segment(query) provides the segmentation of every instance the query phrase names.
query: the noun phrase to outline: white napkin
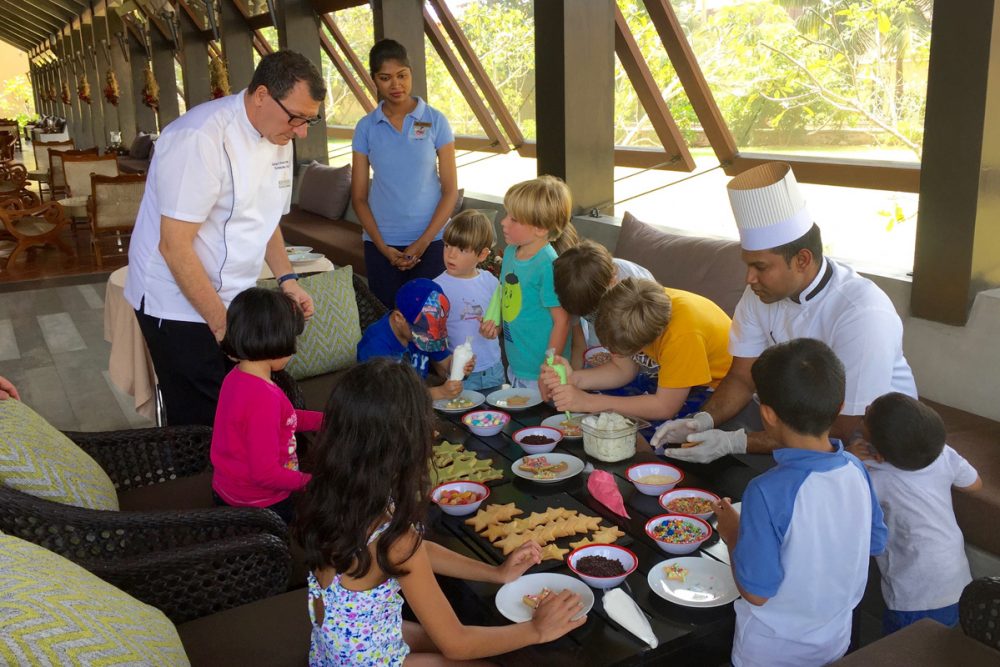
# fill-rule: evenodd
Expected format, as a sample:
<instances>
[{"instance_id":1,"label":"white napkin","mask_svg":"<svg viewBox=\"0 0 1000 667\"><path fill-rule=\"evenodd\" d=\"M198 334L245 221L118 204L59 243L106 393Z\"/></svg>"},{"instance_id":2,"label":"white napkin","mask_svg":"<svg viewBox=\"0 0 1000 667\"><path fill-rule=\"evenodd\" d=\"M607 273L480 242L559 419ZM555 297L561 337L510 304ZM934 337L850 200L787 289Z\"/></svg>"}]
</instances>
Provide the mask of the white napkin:
<instances>
[{"instance_id":1,"label":"white napkin","mask_svg":"<svg viewBox=\"0 0 1000 667\"><path fill-rule=\"evenodd\" d=\"M658 646L658 640L652 630L648 620L633 599L620 588L615 588L604 593L603 600L603 606L609 617L654 649Z\"/></svg>"}]
</instances>

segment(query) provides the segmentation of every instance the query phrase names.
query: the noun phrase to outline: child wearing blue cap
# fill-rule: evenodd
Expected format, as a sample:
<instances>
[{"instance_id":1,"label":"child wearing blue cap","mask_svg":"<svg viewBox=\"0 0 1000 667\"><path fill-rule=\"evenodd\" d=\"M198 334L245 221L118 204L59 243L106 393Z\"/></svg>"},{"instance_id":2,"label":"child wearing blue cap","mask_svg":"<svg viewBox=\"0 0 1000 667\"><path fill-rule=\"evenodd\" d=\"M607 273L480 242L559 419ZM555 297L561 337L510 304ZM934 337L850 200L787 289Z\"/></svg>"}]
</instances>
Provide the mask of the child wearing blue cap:
<instances>
[{"instance_id":1,"label":"child wearing blue cap","mask_svg":"<svg viewBox=\"0 0 1000 667\"><path fill-rule=\"evenodd\" d=\"M418 278L405 283L398 291L395 298L395 308L365 330L357 348L357 359L359 363L375 357L391 357L410 364L422 378L426 379L431 370L446 378L450 373L452 354L448 347L447 319L450 311L450 303L443 290L436 282L425 278ZM432 400L455 398L462 392L463 385L461 380L447 380L441 385L429 389ZM475 365L474 356L464 367L464 375L471 373Z\"/></svg>"}]
</instances>

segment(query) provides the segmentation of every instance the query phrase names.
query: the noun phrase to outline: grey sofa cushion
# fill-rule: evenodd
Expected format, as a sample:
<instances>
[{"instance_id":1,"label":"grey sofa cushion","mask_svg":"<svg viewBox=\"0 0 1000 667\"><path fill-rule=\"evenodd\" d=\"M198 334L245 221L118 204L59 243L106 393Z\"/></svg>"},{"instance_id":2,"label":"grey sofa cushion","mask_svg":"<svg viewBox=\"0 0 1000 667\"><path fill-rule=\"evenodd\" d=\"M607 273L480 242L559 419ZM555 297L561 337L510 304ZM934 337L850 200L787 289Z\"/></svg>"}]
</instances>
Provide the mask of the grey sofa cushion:
<instances>
[{"instance_id":1,"label":"grey sofa cushion","mask_svg":"<svg viewBox=\"0 0 1000 667\"><path fill-rule=\"evenodd\" d=\"M350 201L351 177L351 164L338 167L332 167L313 161L304 171L298 194L298 204L300 208L334 220L341 220Z\"/></svg>"},{"instance_id":2,"label":"grey sofa cushion","mask_svg":"<svg viewBox=\"0 0 1000 667\"><path fill-rule=\"evenodd\" d=\"M151 150L153 145L153 141L150 135L143 133L137 134L130 147L129 152L129 157L138 160L146 160L150 158Z\"/></svg>"},{"instance_id":3,"label":"grey sofa cushion","mask_svg":"<svg viewBox=\"0 0 1000 667\"><path fill-rule=\"evenodd\" d=\"M659 230L643 222L626 212L623 220L614 255L641 265L651 271L661 285L697 293L712 300L731 316L745 288L746 268L742 261L739 242L673 234Z\"/></svg>"}]
</instances>

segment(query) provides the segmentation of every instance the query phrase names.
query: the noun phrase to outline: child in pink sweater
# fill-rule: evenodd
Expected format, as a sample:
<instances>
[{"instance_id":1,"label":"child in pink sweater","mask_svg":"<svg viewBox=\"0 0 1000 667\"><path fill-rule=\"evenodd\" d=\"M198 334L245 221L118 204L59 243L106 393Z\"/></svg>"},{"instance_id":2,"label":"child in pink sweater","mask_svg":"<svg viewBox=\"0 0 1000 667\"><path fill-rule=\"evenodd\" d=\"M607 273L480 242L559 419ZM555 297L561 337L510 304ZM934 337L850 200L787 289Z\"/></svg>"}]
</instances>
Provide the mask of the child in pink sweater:
<instances>
[{"instance_id":1,"label":"child in pink sweater","mask_svg":"<svg viewBox=\"0 0 1000 667\"><path fill-rule=\"evenodd\" d=\"M295 431L318 431L322 422L322 412L294 409L287 397L271 380L271 373L283 369L295 351L296 338L304 328L304 316L296 303L280 292L251 287L237 296L230 305L227 315L227 330L221 345L224 352L239 363L223 380L216 412L211 447L211 461L214 468L212 484L217 503L232 506L266 507L273 510L289 523L293 516L292 493L304 487L311 476L298 470Z\"/></svg>"}]
</instances>

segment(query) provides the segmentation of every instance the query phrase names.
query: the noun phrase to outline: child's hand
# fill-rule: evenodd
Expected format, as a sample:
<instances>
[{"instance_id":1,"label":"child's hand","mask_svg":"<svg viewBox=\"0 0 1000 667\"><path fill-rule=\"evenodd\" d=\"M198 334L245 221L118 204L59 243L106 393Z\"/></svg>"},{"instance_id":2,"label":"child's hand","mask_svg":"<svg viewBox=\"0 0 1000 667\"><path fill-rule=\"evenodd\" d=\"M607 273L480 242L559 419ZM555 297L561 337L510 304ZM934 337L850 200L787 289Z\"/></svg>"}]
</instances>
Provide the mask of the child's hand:
<instances>
[{"instance_id":1,"label":"child's hand","mask_svg":"<svg viewBox=\"0 0 1000 667\"><path fill-rule=\"evenodd\" d=\"M717 520L717 531L724 543L728 545L733 545L738 537L740 515L732 505L730 498L726 497L717 502L712 503Z\"/></svg>"},{"instance_id":2,"label":"child's hand","mask_svg":"<svg viewBox=\"0 0 1000 667\"><path fill-rule=\"evenodd\" d=\"M851 438L850 444L845 447L845 450L863 461L867 461L884 462L883 458L871 444L858 435L856 435Z\"/></svg>"},{"instance_id":3,"label":"child's hand","mask_svg":"<svg viewBox=\"0 0 1000 667\"><path fill-rule=\"evenodd\" d=\"M496 323L491 320L482 320L479 329L480 335L487 339L493 339L497 338L498 332L498 327Z\"/></svg>"},{"instance_id":4,"label":"child's hand","mask_svg":"<svg viewBox=\"0 0 1000 667\"><path fill-rule=\"evenodd\" d=\"M557 385L550 390L551 399L556 409L561 412L595 412L592 403L593 399L593 395L585 391L579 389L571 385Z\"/></svg>"},{"instance_id":5,"label":"child's hand","mask_svg":"<svg viewBox=\"0 0 1000 667\"><path fill-rule=\"evenodd\" d=\"M442 390L443 398L450 399L458 397L461 393L463 389L463 383L459 380L448 380L438 388Z\"/></svg>"},{"instance_id":6,"label":"child's hand","mask_svg":"<svg viewBox=\"0 0 1000 667\"><path fill-rule=\"evenodd\" d=\"M470 375L474 371L476 364L476 357L474 354L465 365L463 369L463 376L466 377Z\"/></svg>"},{"instance_id":7,"label":"child's hand","mask_svg":"<svg viewBox=\"0 0 1000 667\"><path fill-rule=\"evenodd\" d=\"M568 590L564 590L557 594L553 593L542 600L535 612L531 621L538 635L538 643L546 643L554 640L583 625L587 619L585 615L576 620L571 620L581 612L583 605L579 595Z\"/></svg>"},{"instance_id":8,"label":"child's hand","mask_svg":"<svg viewBox=\"0 0 1000 667\"><path fill-rule=\"evenodd\" d=\"M536 542L529 540L516 550L497 568L498 574L498 583L507 583L517 579L532 566L541 562L542 549Z\"/></svg>"}]
</instances>

